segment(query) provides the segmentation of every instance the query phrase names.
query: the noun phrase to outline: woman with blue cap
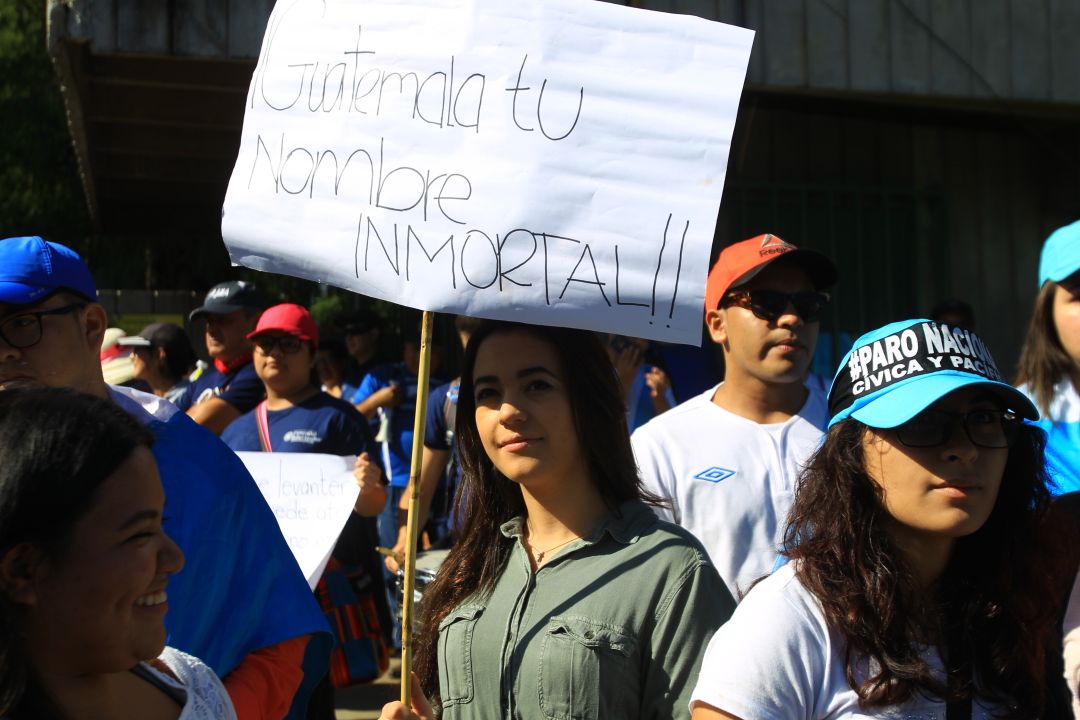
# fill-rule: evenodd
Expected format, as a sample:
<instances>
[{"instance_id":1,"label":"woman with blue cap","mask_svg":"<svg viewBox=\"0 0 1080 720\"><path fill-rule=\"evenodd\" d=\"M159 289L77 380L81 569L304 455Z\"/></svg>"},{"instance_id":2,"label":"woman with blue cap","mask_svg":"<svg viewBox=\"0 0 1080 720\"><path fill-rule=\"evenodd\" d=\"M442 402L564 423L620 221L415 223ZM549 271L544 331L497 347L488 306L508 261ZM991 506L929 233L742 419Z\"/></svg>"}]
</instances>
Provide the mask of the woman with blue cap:
<instances>
[{"instance_id":1,"label":"woman with blue cap","mask_svg":"<svg viewBox=\"0 0 1080 720\"><path fill-rule=\"evenodd\" d=\"M860 337L843 361L828 395L830 422L823 444L803 470L786 530L784 551L791 561L755 586L710 643L691 702L694 720L721 718L1036 718L1044 715L1045 653L1054 631L1035 534L1049 499L1043 467L1043 432L1023 421L1038 418L1034 404L1003 380L983 342L972 332L922 319L893 323Z\"/></svg>"},{"instance_id":2,"label":"woman with blue cap","mask_svg":"<svg viewBox=\"0 0 1080 720\"><path fill-rule=\"evenodd\" d=\"M1048 432L1047 461L1053 491L1057 494L1080 490L1080 355L1080 220L1053 232L1044 243L1040 263L1039 289L1020 360L1017 381L1020 388L1041 410L1043 417L1041 424Z\"/></svg>"},{"instance_id":3,"label":"woman with blue cap","mask_svg":"<svg viewBox=\"0 0 1080 720\"><path fill-rule=\"evenodd\" d=\"M1054 574L1064 585L1059 592L1067 594L1069 582L1073 583L1062 619L1064 638L1064 676L1073 697L1073 715L1080 718L1080 702L1077 697L1080 686L1080 575L1076 572L1080 559L1080 549L1077 545L1077 521L1080 516L1080 441L1080 274L1080 220L1053 232L1047 239L1042 249L1039 271L1040 286L1019 364L1018 382L1020 390L1029 396L1043 412L1043 419L1039 424L1048 432L1046 459L1052 492L1068 495L1056 501L1048 533L1055 545L1055 555L1061 564Z\"/></svg>"}]
</instances>

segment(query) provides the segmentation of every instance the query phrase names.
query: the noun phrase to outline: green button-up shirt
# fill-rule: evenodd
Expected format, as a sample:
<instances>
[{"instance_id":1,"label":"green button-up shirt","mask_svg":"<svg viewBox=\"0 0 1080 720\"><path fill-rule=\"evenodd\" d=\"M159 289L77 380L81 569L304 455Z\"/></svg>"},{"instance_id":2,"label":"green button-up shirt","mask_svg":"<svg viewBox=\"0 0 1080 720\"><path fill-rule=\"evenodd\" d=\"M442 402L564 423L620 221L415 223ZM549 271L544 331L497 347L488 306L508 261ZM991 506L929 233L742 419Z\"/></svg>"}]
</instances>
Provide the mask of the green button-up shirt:
<instances>
[{"instance_id":1,"label":"green button-up shirt","mask_svg":"<svg viewBox=\"0 0 1080 720\"><path fill-rule=\"evenodd\" d=\"M490 596L470 598L441 622L438 653L443 720L536 719L589 719L622 720L689 717L688 702L707 643L716 629L732 614L736 604L698 541L683 529L659 520L647 505L633 500L607 516L592 534L569 545L533 574L522 538L524 518L516 518L502 525L502 533L516 542Z\"/></svg>"}]
</instances>

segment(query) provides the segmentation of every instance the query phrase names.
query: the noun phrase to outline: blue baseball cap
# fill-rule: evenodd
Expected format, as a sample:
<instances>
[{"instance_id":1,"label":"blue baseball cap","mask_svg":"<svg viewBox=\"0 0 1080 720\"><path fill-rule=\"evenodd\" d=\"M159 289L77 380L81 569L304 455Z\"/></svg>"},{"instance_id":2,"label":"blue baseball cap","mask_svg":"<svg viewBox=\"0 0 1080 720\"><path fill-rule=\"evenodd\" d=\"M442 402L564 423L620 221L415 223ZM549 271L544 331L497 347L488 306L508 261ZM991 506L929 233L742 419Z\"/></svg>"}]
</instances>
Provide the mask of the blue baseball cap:
<instances>
[{"instance_id":1,"label":"blue baseball cap","mask_svg":"<svg viewBox=\"0 0 1080 720\"><path fill-rule=\"evenodd\" d=\"M1080 270L1080 220L1060 228L1051 233L1044 244L1041 253L1039 269L1039 284L1040 288L1048 279L1059 283Z\"/></svg>"},{"instance_id":2,"label":"blue baseball cap","mask_svg":"<svg viewBox=\"0 0 1080 720\"><path fill-rule=\"evenodd\" d=\"M60 290L69 290L93 302L97 301L96 287L89 270L76 252L62 245L44 240L36 236L14 237L0 240L0 302L16 305L27 305L39 301Z\"/></svg>"},{"instance_id":3,"label":"blue baseball cap","mask_svg":"<svg viewBox=\"0 0 1080 720\"><path fill-rule=\"evenodd\" d=\"M829 427L850 417L874 428L892 428L903 424L949 393L967 386L986 385L1002 398L1008 408L1024 419L1036 420L1039 412L1025 395L1004 381L985 344L974 332L925 319L915 319L890 324L861 336L845 356L835 377L829 395Z\"/></svg>"}]
</instances>

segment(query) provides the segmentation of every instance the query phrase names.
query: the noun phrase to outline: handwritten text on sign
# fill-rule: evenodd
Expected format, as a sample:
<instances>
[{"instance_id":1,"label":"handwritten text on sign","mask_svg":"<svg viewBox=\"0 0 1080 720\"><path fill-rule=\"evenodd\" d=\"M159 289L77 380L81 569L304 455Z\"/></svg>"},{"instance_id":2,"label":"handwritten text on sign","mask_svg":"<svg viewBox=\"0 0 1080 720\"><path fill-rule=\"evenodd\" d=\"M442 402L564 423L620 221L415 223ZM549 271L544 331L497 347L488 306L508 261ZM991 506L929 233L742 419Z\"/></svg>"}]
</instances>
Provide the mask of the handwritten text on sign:
<instances>
[{"instance_id":1,"label":"handwritten text on sign","mask_svg":"<svg viewBox=\"0 0 1080 720\"><path fill-rule=\"evenodd\" d=\"M692 17L650 12L592 0L279 0L271 17L248 96L241 149L227 192L222 231L234 261L253 268L305 277L417 308L603 330L695 344L699 341L707 262L724 181L731 137L752 41L753 32Z\"/></svg>"},{"instance_id":2,"label":"handwritten text on sign","mask_svg":"<svg viewBox=\"0 0 1080 720\"><path fill-rule=\"evenodd\" d=\"M356 458L320 454L237 452L275 514L282 533L313 590L320 578L335 544L351 513L360 490L351 473Z\"/></svg>"}]
</instances>

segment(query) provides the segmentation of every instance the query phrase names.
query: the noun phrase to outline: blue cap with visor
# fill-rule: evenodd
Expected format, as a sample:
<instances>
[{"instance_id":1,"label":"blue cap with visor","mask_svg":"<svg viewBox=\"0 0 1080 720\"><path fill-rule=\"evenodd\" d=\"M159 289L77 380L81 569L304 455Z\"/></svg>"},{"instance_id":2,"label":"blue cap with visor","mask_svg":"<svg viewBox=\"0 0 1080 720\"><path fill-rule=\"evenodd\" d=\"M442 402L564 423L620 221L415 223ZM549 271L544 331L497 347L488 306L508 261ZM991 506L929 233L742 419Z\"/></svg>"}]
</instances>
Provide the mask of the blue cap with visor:
<instances>
[{"instance_id":1,"label":"blue cap with visor","mask_svg":"<svg viewBox=\"0 0 1080 720\"><path fill-rule=\"evenodd\" d=\"M1060 282L1080 271L1080 220L1071 224L1057 229L1048 237L1043 246L1040 258L1039 273L1039 284L1040 288L1048 280Z\"/></svg>"},{"instance_id":2,"label":"blue cap with visor","mask_svg":"<svg viewBox=\"0 0 1080 720\"><path fill-rule=\"evenodd\" d=\"M96 287L90 271L76 252L60 244L46 241L39 236L6 238L0 241L0 302L15 305L29 305L40 301L60 290L71 291L93 302L97 301Z\"/></svg>"},{"instance_id":3,"label":"blue cap with visor","mask_svg":"<svg viewBox=\"0 0 1080 720\"><path fill-rule=\"evenodd\" d=\"M845 356L835 377L829 394L829 427L850 417L873 428L892 428L903 424L949 393L973 385L985 385L1003 399L1007 408L1023 418L1035 421L1039 412L1025 395L1004 381L985 344L974 332L924 319L916 319L892 323L861 336Z\"/></svg>"}]
</instances>

